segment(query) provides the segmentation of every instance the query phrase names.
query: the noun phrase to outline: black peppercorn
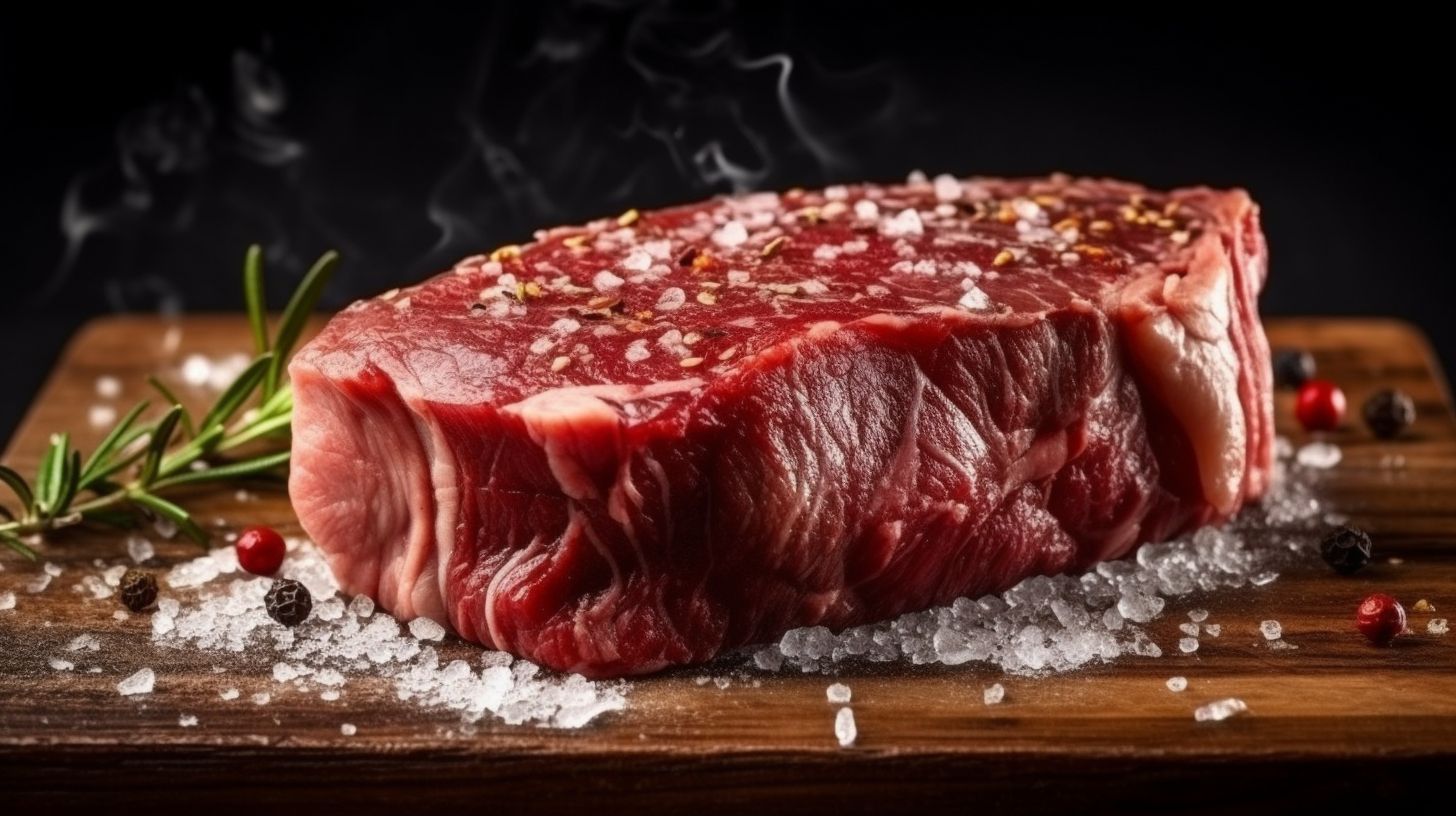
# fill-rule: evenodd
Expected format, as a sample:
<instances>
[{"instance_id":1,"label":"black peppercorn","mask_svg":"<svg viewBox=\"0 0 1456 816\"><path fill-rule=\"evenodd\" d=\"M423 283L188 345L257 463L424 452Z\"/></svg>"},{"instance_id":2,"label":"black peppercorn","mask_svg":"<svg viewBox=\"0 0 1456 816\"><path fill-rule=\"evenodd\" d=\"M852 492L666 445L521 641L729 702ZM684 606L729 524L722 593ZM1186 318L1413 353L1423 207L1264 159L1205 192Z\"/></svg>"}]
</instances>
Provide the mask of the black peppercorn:
<instances>
[{"instance_id":1,"label":"black peppercorn","mask_svg":"<svg viewBox=\"0 0 1456 816\"><path fill-rule=\"evenodd\" d=\"M1322 557L1337 573L1344 575L1352 574L1368 563L1371 559L1372 543L1368 533L1345 523L1324 537L1320 546Z\"/></svg>"},{"instance_id":2,"label":"black peppercorn","mask_svg":"<svg viewBox=\"0 0 1456 816\"><path fill-rule=\"evenodd\" d=\"M1286 389L1297 389L1316 374L1316 365L1313 356L1306 350L1284 347L1275 349L1272 354L1272 363L1275 387Z\"/></svg>"},{"instance_id":3,"label":"black peppercorn","mask_svg":"<svg viewBox=\"0 0 1456 816\"><path fill-rule=\"evenodd\" d=\"M308 617L312 608L312 600L308 588L298 581L290 579L276 579L265 596L265 605L268 615L276 621L286 626L296 626Z\"/></svg>"},{"instance_id":4,"label":"black peppercorn","mask_svg":"<svg viewBox=\"0 0 1456 816\"><path fill-rule=\"evenodd\" d=\"M1376 392L1369 397L1363 407L1363 414L1366 424L1377 437L1383 439L1393 439L1415 421L1416 411L1413 400L1404 392L1388 388Z\"/></svg>"},{"instance_id":5,"label":"black peppercorn","mask_svg":"<svg viewBox=\"0 0 1456 816\"><path fill-rule=\"evenodd\" d=\"M131 568L124 573L119 584L121 602L130 610L134 612L141 612L153 604L157 598L158 592L157 582L153 574L147 571L135 568Z\"/></svg>"}]
</instances>

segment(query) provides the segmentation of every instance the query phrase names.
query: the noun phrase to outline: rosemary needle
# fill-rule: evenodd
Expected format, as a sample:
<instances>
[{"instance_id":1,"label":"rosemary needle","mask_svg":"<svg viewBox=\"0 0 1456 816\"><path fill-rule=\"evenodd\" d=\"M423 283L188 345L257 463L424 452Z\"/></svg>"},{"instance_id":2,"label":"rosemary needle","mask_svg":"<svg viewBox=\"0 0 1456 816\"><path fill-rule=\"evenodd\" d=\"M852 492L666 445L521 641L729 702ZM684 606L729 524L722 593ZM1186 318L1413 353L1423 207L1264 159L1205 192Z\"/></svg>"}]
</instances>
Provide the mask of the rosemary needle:
<instances>
[{"instance_id":1,"label":"rosemary needle","mask_svg":"<svg viewBox=\"0 0 1456 816\"><path fill-rule=\"evenodd\" d=\"M128 411L87 458L71 444L68 433L53 434L32 483L8 466L0 465L0 479L18 499L19 513L0 505L0 542L33 560L37 556L24 539L81 523L125 528L137 525L139 514L167 520L204 547L209 537L186 510L161 495L175 488L206 483L221 483L272 473L289 461L288 440L292 415L291 388L284 378L284 367L339 259L335 252L325 253L306 274L288 302L273 339L268 337L259 246L249 248L244 265L244 291L255 357L198 421L155 377L150 381L170 406L162 416L147 422L140 421L150 405L144 400ZM258 443L249 455L229 458L223 454L248 443Z\"/></svg>"}]
</instances>

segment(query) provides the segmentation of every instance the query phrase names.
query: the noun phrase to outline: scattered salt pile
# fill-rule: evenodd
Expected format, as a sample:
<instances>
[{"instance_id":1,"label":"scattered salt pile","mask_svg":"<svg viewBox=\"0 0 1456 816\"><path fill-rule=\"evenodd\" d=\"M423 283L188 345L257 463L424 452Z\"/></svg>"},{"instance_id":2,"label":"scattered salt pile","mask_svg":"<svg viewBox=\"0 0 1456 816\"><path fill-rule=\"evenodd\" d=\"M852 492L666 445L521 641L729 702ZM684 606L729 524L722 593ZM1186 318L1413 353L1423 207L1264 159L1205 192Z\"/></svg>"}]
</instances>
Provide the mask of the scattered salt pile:
<instances>
[{"instance_id":1,"label":"scattered salt pile","mask_svg":"<svg viewBox=\"0 0 1456 816\"><path fill-rule=\"evenodd\" d=\"M957 599L951 605L908 614L880 623L853 627L836 634L823 626L792 629L777 644L758 649L751 657L757 669L776 672L791 666L805 672L833 672L839 664L857 661L956 665L972 662L986 663L1018 676L1071 670L1093 662L1108 662L1126 655L1161 657L1164 651L1142 627L1162 614L1168 600L1199 591L1267 585L1293 556L1315 551L1318 523L1337 523L1344 520L1325 513L1312 484L1319 467L1303 465L1286 439L1277 440L1274 486L1264 500L1224 527L1204 527L1183 538L1138 549L1134 558L1102 563L1083 576L1034 576L998 595ZM1185 655L1198 651L1200 634L1218 637L1220 628L1212 624L1186 628L1176 647ZM1206 610L1194 610L1189 616L1194 625L1207 618Z\"/></svg>"},{"instance_id":2,"label":"scattered salt pile","mask_svg":"<svg viewBox=\"0 0 1456 816\"><path fill-rule=\"evenodd\" d=\"M143 668L118 683L116 688L120 694L126 696L149 693L153 691L156 677L153 668Z\"/></svg>"},{"instance_id":3,"label":"scattered salt pile","mask_svg":"<svg viewBox=\"0 0 1456 816\"><path fill-rule=\"evenodd\" d=\"M852 746L857 738L857 727L852 709L848 707L842 707L837 711L834 727L834 731L840 746L845 747Z\"/></svg>"},{"instance_id":4,"label":"scattered salt pile","mask_svg":"<svg viewBox=\"0 0 1456 816\"><path fill-rule=\"evenodd\" d=\"M999 704L1004 700L1005 694L1005 688L999 682L984 689L983 694L983 702L987 705L995 705Z\"/></svg>"},{"instance_id":5,"label":"scattered salt pile","mask_svg":"<svg viewBox=\"0 0 1456 816\"><path fill-rule=\"evenodd\" d=\"M1227 698L1209 703L1196 709L1194 713L1195 720L1200 722L1211 721L1219 721L1247 711L1247 705L1241 700L1237 698Z\"/></svg>"},{"instance_id":6,"label":"scattered salt pile","mask_svg":"<svg viewBox=\"0 0 1456 816\"><path fill-rule=\"evenodd\" d=\"M624 709L626 684L593 682L578 675L557 675L501 652L482 650L477 659L442 662L432 642L442 640L445 632L437 623L416 621L406 628L389 615L378 613L367 599L356 598L345 604L321 555L309 541L293 541L282 574L306 584L314 598L314 615L295 628L287 628L268 618L263 601L272 580L240 571L233 548L222 548L174 567L163 579L173 590L192 589L195 598L163 598L152 618L153 641L159 645L244 654L254 659L271 648L273 682L333 700L356 678L390 679L398 699L425 707L457 710L463 722L472 724L492 715L505 723L570 728L583 726L604 712ZM254 705L268 705L272 695L262 691L251 696ZM232 687L221 693L224 699L237 699L239 691Z\"/></svg>"}]
</instances>

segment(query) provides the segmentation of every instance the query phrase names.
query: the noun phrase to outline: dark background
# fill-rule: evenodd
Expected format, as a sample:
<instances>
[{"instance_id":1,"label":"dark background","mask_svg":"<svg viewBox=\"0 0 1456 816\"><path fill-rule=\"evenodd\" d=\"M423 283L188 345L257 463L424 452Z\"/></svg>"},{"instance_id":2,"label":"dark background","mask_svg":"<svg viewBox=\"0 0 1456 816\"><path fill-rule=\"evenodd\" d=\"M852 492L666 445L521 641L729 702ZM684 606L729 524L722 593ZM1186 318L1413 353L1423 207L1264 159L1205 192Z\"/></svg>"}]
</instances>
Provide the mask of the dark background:
<instances>
[{"instance_id":1,"label":"dark background","mask_svg":"<svg viewBox=\"0 0 1456 816\"><path fill-rule=\"evenodd\" d=\"M1448 367L1456 360L1456 331L1449 320L1451 142L1444 28L1418 16L1345 16L1324 6L1315 20L1204 6L1074 10L899 1L879 4L595 2L432 4L359 2L325 12L290 4L158 8L144 3L86 12L7 12L3 36L4 278L0 439L8 438L69 334L89 317L108 312L240 309L240 264L247 244L262 243L275 308L317 254L335 247L345 259L324 304L331 308L436 271L464 255L527 239L536 227L747 189L903 178L909 172L1007 175L1064 172L1126 178L1156 187L1196 184L1245 187L1261 205L1271 250L1271 276L1262 304L1265 314L1392 315L1422 326Z\"/></svg>"}]
</instances>

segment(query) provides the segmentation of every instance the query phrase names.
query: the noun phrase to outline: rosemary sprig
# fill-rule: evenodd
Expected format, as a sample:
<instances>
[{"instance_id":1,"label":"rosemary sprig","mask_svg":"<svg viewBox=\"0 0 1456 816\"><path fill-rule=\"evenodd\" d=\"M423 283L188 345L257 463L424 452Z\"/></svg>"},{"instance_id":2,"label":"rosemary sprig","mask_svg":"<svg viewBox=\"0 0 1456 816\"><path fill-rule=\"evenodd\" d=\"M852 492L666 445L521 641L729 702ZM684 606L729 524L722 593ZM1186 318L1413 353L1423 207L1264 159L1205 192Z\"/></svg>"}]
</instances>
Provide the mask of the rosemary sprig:
<instances>
[{"instance_id":1,"label":"rosemary sprig","mask_svg":"<svg viewBox=\"0 0 1456 816\"><path fill-rule=\"evenodd\" d=\"M174 489L268 474L286 465L293 404L291 386L284 380L283 369L337 263L338 255L329 251L314 264L291 297L271 341L268 335L260 247L249 248L244 265L244 291L256 358L221 394L199 422L155 376L149 381L170 406L166 413L151 422L140 422L150 403L142 401L126 414L87 458L71 445L69 433L53 434L32 484L12 468L0 464L0 479L18 499L18 514L0 504L0 542L34 561L36 554L24 539L84 522L122 528L136 526L139 514L167 520L204 547L209 534L181 507L160 495ZM250 442L271 442L260 452L232 458L223 455Z\"/></svg>"}]
</instances>

